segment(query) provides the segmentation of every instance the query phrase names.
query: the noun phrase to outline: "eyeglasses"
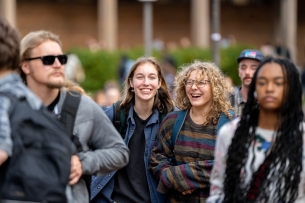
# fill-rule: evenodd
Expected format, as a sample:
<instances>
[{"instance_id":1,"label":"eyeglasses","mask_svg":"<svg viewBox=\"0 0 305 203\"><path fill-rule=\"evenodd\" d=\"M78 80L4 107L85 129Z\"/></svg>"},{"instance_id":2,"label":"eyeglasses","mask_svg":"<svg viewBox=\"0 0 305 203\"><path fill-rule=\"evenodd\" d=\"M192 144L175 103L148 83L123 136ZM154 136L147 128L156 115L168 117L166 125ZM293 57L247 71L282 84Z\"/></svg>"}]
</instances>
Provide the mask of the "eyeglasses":
<instances>
[{"instance_id":1,"label":"eyeglasses","mask_svg":"<svg viewBox=\"0 0 305 203\"><path fill-rule=\"evenodd\" d=\"M208 80L204 80L200 81L194 80L188 80L184 82L184 83L186 87L190 87L193 86L194 83L197 87L204 87L207 83L211 82Z\"/></svg>"},{"instance_id":2,"label":"eyeglasses","mask_svg":"<svg viewBox=\"0 0 305 203\"><path fill-rule=\"evenodd\" d=\"M46 65L50 65L54 64L55 60L56 57L62 65L66 64L68 59L68 56L66 55L56 55L58 56L52 55L48 55L46 56L42 56L31 58L25 58L24 60L28 61L37 59L41 59L43 64Z\"/></svg>"}]
</instances>

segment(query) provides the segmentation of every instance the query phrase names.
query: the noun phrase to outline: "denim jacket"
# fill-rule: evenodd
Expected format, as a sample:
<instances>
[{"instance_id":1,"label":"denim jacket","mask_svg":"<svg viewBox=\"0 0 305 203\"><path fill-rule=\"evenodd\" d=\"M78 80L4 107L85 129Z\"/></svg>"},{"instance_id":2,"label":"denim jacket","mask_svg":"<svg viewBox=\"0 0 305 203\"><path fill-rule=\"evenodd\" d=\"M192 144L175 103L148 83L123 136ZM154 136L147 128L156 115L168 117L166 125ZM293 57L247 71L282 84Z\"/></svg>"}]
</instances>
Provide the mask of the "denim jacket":
<instances>
[{"instance_id":1,"label":"denim jacket","mask_svg":"<svg viewBox=\"0 0 305 203\"><path fill-rule=\"evenodd\" d=\"M146 171L147 180L149 188L151 200L152 203L161 203L165 202L165 195L162 194L156 191L157 186L157 182L155 178L149 169L149 164L150 154L153 147L157 132L160 124L159 117L159 111L155 109L150 119L145 127L144 132L146 138L144 160ZM96 177L92 177L90 203L104 203L115 202L110 198L114 188L114 175L116 171L108 174L104 176ZM127 146L136 128L135 121L133 117L133 106L131 106L128 113L127 122L127 126L126 135L124 139ZM114 117L113 112L113 106L111 105L105 109L105 112L112 122Z\"/></svg>"}]
</instances>

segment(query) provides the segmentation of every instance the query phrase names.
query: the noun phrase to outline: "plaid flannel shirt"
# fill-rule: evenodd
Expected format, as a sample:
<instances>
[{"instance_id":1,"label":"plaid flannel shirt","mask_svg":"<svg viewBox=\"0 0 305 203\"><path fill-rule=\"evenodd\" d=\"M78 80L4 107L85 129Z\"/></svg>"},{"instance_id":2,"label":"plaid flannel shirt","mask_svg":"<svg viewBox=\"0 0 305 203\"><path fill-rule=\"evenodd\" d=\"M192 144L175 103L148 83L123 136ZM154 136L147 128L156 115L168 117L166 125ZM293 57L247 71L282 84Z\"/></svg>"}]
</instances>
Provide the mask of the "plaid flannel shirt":
<instances>
[{"instance_id":1,"label":"plaid flannel shirt","mask_svg":"<svg viewBox=\"0 0 305 203\"><path fill-rule=\"evenodd\" d=\"M234 105L235 117L240 117L242 113L243 108L245 104L245 103L240 92L241 88L242 87L235 87L234 90Z\"/></svg>"}]
</instances>

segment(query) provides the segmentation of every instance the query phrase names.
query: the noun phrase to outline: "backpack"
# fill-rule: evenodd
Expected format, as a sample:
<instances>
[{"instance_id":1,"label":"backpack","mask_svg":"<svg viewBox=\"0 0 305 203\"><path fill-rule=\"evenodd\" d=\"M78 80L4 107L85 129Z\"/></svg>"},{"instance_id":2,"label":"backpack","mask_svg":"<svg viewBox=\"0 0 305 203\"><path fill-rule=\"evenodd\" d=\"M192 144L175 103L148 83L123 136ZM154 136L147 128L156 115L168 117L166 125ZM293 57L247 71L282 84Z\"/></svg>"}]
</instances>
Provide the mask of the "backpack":
<instances>
[{"instance_id":1,"label":"backpack","mask_svg":"<svg viewBox=\"0 0 305 203\"><path fill-rule=\"evenodd\" d=\"M172 134L171 139L174 147L176 142L179 133L180 132L185 120L188 113L189 109L185 110L182 110L178 112L178 115L173 126ZM228 117L222 112L220 115L218 122L217 131L219 131L219 130L223 125L229 121L230 121ZM176 163L175 158L175 151L173 148L173 151L174 157L171 157L170 160L172 163ZM234 112L230 110L229 109L230 114L234 117Z\"/></svg>"},{"instance_id":2,"label":"backpack","mask_svg":"<svg viewBox=\"0 0 305 203\"><path fill-rule=\"evenodd\" d=\"M12 155L0 168L0 199L11 200L38 202L42 202L65 203L67 200L65 191L69 181L71 156L72 156L72 145L71 141L63 129L62 123L43 106L38 110L32 109L28 104L25 98L18 98L8 93L0 92L0 94L9 98L11 102L11 106L9 114L11 129L11 135L13 142L13 150Z\"/></svg>"},{"instance_id":3,"label":"backpack","mask_svg":"<svg viewBox=\"0 0 305 203\"><path fill-rule=\"evenodd\" d=\"M117 101L117 102L112 104L113 108L113 123L118 132L120 133L122 138L124 139L126 134L127 126L127 121L128 113L127 115L122 107L119 111L118 109L122 101ZM166 110L161 113L159 113L159 122L161 123L165 116L166 116L167 112L167 110Z\"/></svg>"},{"instance_id":4,"label":"backpack","mask_svg":"<svg viewBox=\"0 0 305 203\"><path fill-rule=\"evenodd\" d=\"M60 119L63 124L64 124L66 133L69 135L77 150L77 152L82 152L83 150L82 146L79 140L79 137L75 136L73 132L75 121L76 116L80 102L81 98L81 94L77 92L73 91L66 92L66 96L62 107ZM89 200L91 192L90 190L91 180L91 175L82 175L81 178L85 181L89 196Z\"/></svg>"}]
</instances>

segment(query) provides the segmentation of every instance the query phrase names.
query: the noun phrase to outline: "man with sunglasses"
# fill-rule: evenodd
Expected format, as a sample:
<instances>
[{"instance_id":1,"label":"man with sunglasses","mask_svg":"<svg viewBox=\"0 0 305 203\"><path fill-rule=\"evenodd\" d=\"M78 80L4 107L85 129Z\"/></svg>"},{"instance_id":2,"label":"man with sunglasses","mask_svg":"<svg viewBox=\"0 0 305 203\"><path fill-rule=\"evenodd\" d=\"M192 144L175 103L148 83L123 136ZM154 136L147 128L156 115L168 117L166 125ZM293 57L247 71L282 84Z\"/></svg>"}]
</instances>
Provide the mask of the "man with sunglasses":
<instances>
[{"instance_id":1,"label":"man with sunglasses","mask_svg":"<svg viewBox=\"0 0 305 203\"><path fill-rule=\"evenodd\" d=\"M73 203L84 203L89 202L89 193L84 180L80 178L83 175L105 175L114 170L117 170L126 165L129 157L129 152L120 135L116 130L103 111L93 100L86 96L82 95L76 116L73 130L73 134L78 138L83 151L77 153L77 155L73 155L71 161L71 166L70 183L72 190ZM61 43L58 36L48 31L36 31L28 34L22 39L20 49L21 63L19 71L21 77L25 83L42 101L48 108L56 114L61 114L64 101L67 94L72 94L69 90L71 83L65 78L64 67L68 59L66 55L62 53ZM82 88L71 85L75 89L80 89Z\"/></svg>"}]
</instances>

